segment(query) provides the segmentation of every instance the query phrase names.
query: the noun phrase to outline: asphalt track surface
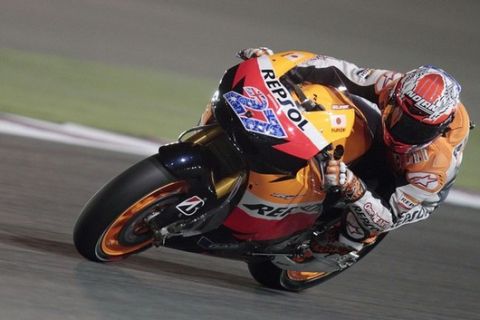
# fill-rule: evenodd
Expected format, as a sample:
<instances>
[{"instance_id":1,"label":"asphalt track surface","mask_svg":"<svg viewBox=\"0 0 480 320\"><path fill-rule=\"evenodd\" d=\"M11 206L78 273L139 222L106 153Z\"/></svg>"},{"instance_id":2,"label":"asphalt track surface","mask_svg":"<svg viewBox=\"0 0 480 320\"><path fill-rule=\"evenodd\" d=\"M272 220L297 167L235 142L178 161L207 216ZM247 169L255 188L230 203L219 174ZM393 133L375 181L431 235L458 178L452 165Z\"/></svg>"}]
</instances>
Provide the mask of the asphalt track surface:
<instances>
[{"instance_id":1,"label":"asphalt track surface","mask_svg":"<svg viewBox=\"0 0 480 320\"><path fill-rule=\"evenodd\" d=\"M130 155L91 149L4 135L0 135L1 164L0 169L1 220L0 225L0 319L293 319L360 319L478 319L480 294L479 264L480 260L478 227L480 220L478 212L455 207L444 206L427 222L419 223L393 233L374 251L350 270L327 283L299 294L274 291L260 287L249 275L244 263L164 249L152 249L140 255L118 263L104 265L86 261L77 254L72 243L72 230L79 211L91 195L108 180L139 159Z\"/></svg>"},{"instance_id":2,"label":"asphalt track surface","mask_svg":"<svg viewBox=\"0 0 480 320\"><path fill-rule=\"evenodd\" d=\"M479 211L444 205L430 219L393 232L376 250L350 270L328 282L299 294L274 291L260 287L250 277L243 263L163 249L153 249L122 262L104 265L86 261L76 253L72 243L72 229L81 208L91 195L108 180L139 159L130 155L9 136L0 134L0 319L360 319L478 319L480 312L480 256ZM365 65L390 66L399 70L406 70L424 62L436 63L451 71L464 83L464 99L468 105L478 105L479 80L478 49L480 3L475 1L424 1L413 8L412 1L369 1L361 7L354 1L325 1L313 6L311 1L278 1L183 1L123 0L47 1L1 0L0 5L0 47L5 47L59 54L78 58L172 70L201 76L218 77L226 66L235 62L230 54L239 48L266 43L277 50L284 48L301 48L343 57ZM398 27L399 20L409 22L403 27Z\"/></svg>"}]
</instances>

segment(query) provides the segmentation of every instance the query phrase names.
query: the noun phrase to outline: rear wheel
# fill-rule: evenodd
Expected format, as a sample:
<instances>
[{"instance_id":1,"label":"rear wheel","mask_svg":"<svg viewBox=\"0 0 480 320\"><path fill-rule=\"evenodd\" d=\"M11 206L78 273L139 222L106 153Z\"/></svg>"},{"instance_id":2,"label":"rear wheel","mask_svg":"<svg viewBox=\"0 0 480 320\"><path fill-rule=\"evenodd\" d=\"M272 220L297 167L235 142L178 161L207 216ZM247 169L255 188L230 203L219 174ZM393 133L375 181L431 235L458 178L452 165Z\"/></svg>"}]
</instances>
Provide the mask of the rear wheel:
<instances>
[{"instance_id":1,"label":"rear wheel","mask_svg":"<svg viewBox=\"0 0 480 320\"><path fill-rule=\"evenodd\" d=\"M118 260L146 249L152 245L153 241L152 232L145 222L145 218L153 213L160 214L177 203L179 198L186 193L188 186L185 181L179 181L169 174L162 166L156 155L155 155L136 164L111 181L89 200L77 222L74 231L74 243L79 253L88 259L102 262Z\"/></svg>"},{"instance_id":2,"label":"rear wheel","mask_svg":"<svg viewBox=\"0 0 480 320\"><path fill-rule=\"evenodd\" d=\"M301 291L322 283L334 277L344 271L348 269L348 268L339 271L331 272L310 272L286 270L280 269L270 261L263 261L259 262L249 262L248 265L249 270L254 279L263 285L270 288L291 291ZM359 252L360 260L372 250L379 243L383 240L387 233L385 233L378 236L374 243L370 244Z\"/></svg>"},{"instance_id":3,"label":"rear wheel","mask_svg":"<svg viewBox=\"0 0 480 320\"><path fill-rule=\"evenodd\" d=\"M338 274L340 272L308 272L288 270L284 270L277 267L270 261L264 261L262 262L249 262L248 267L250 273L256 281L265 286L270 288L291 291L301 291L321 283Z\"/></svg>"}]
</instances>

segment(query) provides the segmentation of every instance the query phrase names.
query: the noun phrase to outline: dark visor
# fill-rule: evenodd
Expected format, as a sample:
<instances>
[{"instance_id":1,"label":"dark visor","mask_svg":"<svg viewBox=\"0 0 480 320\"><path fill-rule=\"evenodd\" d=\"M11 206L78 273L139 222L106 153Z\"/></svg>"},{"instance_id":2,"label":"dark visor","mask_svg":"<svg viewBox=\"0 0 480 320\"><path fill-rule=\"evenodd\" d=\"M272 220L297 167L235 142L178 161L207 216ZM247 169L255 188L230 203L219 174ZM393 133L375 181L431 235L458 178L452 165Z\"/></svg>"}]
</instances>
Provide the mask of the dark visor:
<instances>
[{"instance_id":1,"label":"dark visor","mask_svg":"<svg viewBox=\"0 0 480 320\"><path fill-rule=\"evenodd\" d=\"M391 126L393 111L386 117L386 127L391 136L397 141L405 144L416 145L427 143L437 137L442 131L442 126L429 125L421 122L402 112Z\"/></svg>"}]
</instances>

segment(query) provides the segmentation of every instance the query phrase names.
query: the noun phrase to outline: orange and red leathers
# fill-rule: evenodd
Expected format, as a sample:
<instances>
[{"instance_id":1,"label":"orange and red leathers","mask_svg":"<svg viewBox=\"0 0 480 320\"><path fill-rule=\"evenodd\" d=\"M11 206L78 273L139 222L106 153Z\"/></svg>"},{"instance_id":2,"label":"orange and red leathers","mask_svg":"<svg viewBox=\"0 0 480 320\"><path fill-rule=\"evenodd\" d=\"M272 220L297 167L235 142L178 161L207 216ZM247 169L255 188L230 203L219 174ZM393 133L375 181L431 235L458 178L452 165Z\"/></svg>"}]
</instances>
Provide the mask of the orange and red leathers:
<instances>
[{"instance_id":1,"label":"orange and red leathers","mask_svg":"<svg viewBox=\"0 0 480 320\"><path fill-rule=\"evenodd\" d=\"M438 137L430 144L403 154L398 154L387 148L386 152L389 159L389 169L397 177L394 191L387 197L388 205L380 205L380 200L367 191L363 197L352 203L348 204L350 212L346 217L347 236L357 240L369 234L391 230L401 226L428 218L433 211L445 198L453 182L461 163L464 148L468 138L470 122L468 114L463 104L459 102L453 122L448 127L444 134ZM331 57L325 56L318 56L295 68L295 74L304 82L317 83L338 86L343 84L351 94L364 98L377 105L381 111L387 107L391 98L392 90L402 74L394 71L377 69L361 68L352 63ZM335 83L336 75L340 77L343 83ZM381 144L383 139L377 139ZM381 131L376 134L383 135Z\"/></svg>"}]
</instances>

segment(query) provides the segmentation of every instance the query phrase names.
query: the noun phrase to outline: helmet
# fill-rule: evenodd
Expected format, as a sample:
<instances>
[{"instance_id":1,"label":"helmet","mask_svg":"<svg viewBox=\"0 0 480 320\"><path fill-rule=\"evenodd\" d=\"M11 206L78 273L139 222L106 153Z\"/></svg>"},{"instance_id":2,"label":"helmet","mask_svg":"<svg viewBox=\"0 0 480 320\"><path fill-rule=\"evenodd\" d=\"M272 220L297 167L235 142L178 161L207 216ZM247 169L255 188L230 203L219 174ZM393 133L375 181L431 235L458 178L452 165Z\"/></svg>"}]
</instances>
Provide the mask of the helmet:
<instances>
[{"instance_id":1,"label":"helmet","mask_svg":"<svg viewBox=\"0 0 480 320\"><path fill-rule=\"evenodd\" d=\"M429 145L437 137L444 132L453 119L459 99L461 87L456 80L443 70L432 66L422 66L405 74L397 83L392 91L390 102L384 109L382 113L385 143L397 153L403 153Z\"/></svg>"}]
</instances>

